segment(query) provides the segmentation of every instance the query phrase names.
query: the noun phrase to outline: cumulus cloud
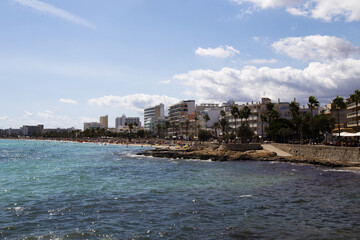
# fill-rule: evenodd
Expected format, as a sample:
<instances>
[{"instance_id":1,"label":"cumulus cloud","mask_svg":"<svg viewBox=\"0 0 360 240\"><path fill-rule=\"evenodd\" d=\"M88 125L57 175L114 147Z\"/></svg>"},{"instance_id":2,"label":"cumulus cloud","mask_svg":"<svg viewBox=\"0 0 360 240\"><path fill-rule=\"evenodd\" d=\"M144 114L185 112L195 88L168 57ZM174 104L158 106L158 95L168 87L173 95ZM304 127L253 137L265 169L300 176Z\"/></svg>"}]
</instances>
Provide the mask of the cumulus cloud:
<instances>
[{"instance_id":1,"label":"cumulus cloud","mask_svg":"<svg viewBox=\"0 0 360 240\"><path fill-rule=\"evenodd\" d=\"M27 117L32 116L35 114L33 113L28 111L24 111L24 116Z\"/></svg>"},{"instance_id":2,"label":"cumulus cloud","mask_svg":"<svg viewBox=\"0 0 360 240\"><path fill-rule=\"evenodd\" d=\"M72 99L67 99L61 98L60 97L59 102L67 104L78 104L78 102Z\"/></svg>"},{"instance_id":3,"label":"cumulus cloud","mask_svg":"<svg viewBox=\"0 0 360 240\"><path fill-rule=\"evenodd\" d=\"M253 60L245 61L247 62L245 63L258 65L263 64L273 64L277 63L277 60L275 59L251 59Z\"/></svg>"},{"instance_id":4,"label":"cumulus cloud","mask_svg":"<svg viewBox=\"0 0 360 240\"><path fill-rule=\"evenodd\" d=\"M276 52L285 54L295 59L306 60L315 60L320 61L354 57L360 54L360 47L354 45L347 40L332 36L310 35L312 36L298 37L291 37L285 38L273 43L272 47Z\"/></svg>"},{"instance_id":5,"label":"cumulus cloud","mask_svg":"<svg viewBox=\"0 0 360 240\"><path fill-rule=\"evenodd\" d=\"M141 94L136 94L124 96L105 96L97 98L89 99L87 104L103 107L120 107L137 111L137 112L142 113L146 107L154 106L161 103L165 105L171 105L177 103L179 100L175 98L162 95L163 96L157 95L149 95L139 93Z\"/></svg>"},{"instance_id":6,"label":"cumulus cloud","mask_svg":"<svg viewBox=\"0 0 360 240\"><path fill-rule=\"evenodd\" d=\"M37 116L44 118L49 118L53 116L53 112L49 110L45 110L47 111L39 112L38 111Z\"/></svg>"},{"instance_id":7,"label":"cumulus cloud","mask_svg":"<svg viewBox=\"0 0 360 240\"><path fill-rule=\"evenodd\" d=\"M0 121L5 121L9 119L9 117L7 116L0 116Z\"/></svg>"},{"instance_id":8,"label":"cumulus cloud","mask_svg":"<svg viewBox=\"0 0 360 240\"><path fill-rule=\"evenodd\" d=\"M358 0L232 0L240 5L247 3L252 3L256 7L261 9L276 8L284 7L290 14L297 15L305 16L321 20L327 22L337 21L343 19L348 22L356 21L360 21L360 5Z\"/></svg>"},{"instance_id":9,"label":"cumulus cloud","mask_svg":"<svg viewBox=\"0 0 360 240\"><path fill-rule=\"evenodd\" d=\"M199 55L200 56L209 56L221 58L226 58L231 57L235 55L240 53L240 52L231 46L219 46L221 47L213 48L203 48L199 47L195 50L195 54Z\"/></svg>"},{"instance_id":10,"label":"cumulus cloud","mask_svg":"<svg viewBox=\"0 0 360 240\"><path fill-rule=\"evenodd\" d=\"M43 2L39 0L12 0L24 6L26 6L36 10L53 16L58 17L71 22L82 25L86 27L94 28L94 26L84 19L81 18L77 16L62 9L56 7L47 3Z\"/></svg>"},{"instance_id":11,"label":"cumulus cloud","mask_svg":"<svg viewBox=\"0 0 360 240\"><path fill-rule=\"evenodd\" d=\"M304 69L296 69L291 67L277 68L246 66L240 70L232 68L224 68L218 71L208 70L195 70L187 73L175 75L173 78L181 83L185 84L192 93L194 97L203 102L212 101L223 101L229 99L233 99L237 101L255 101L260 99L264 94L268 97L275 99L279 97L290 100L296 97L299 99L305 99L310 95L314 95L322 99L327 99L332 98L337 95L346 94L353 92L354 86L358 85L360 73L360 60L352 59L346 59L344 60L336 60L326 63L312 62Z\"/></svg>"}]
</instances>

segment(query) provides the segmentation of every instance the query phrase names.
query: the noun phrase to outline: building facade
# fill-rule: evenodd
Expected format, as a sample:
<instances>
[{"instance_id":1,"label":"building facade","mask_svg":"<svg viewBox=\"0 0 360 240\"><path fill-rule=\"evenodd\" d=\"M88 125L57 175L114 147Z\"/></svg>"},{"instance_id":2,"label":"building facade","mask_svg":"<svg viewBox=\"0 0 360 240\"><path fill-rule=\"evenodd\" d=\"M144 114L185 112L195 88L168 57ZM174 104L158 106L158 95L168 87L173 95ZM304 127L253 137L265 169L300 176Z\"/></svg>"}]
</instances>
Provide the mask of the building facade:
<instances>
[{"instance_id":1,"label":"building facade","mask_svg":"<svg viewBox=\"0 0 360 240\"><path fill-rule=\"evenodd\" d=\"M100 116L100 128L108 129L108 115L104 115L106 116Z\"/></svg>"}]
</instances>

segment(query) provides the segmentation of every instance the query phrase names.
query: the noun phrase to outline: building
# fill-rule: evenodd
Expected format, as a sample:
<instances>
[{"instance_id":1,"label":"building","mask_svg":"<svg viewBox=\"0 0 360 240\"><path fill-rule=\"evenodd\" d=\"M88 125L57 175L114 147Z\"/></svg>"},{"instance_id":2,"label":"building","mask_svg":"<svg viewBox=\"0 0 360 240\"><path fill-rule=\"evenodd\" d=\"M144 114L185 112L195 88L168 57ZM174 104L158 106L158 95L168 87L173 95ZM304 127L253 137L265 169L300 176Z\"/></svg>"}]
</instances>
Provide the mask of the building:
<instances>
[{"instance_id":1,"label":"building","mask_svg":"<svg viewBox=\"0 0 360 240\"><path fill-rule=\"evenodd\" d=\"M144 111L144 126L145 130L154 132L153 131L154 129L154 121L158 119L159 118L164 117L164 104L160 104L153 107L145 108Z\"/></svg>"},{"instance_id":2,"label":"building","mask_svg":"<svg viewBox=\"0 0 360 240\"><path fill-rule=\"evenodd\" d=\"M126 124L126 116L124 115L121 116L123 117L117 117L115 120L115 128L117 129L121 127L124 127Z\"/></svg>"},{"instance_id":3,"label":"building","mask_svg":"<svg viewBox=\"0 0 360 240\"><path fill-rule=\"evenodd\" d=\"M347 127L350 128L351 128L356 132L360 131L360 129L359 129L356 129L357 125L359 125L359 128L360 128L360 103L356 108L356 104L355 102L353 103L349 103L347 106ZM358 124L357 123L358 121Z\"/></svg>"},{"instance_id":4,"label":"building","mask_svg":"<svg viewBox=\"0 0 360 240\"><path fill-rule=\"evenodd\" d=\"M169 112L168 119L170 123L171 128L169 132L172 136L184 136L189 130L189 126L187 126L187 121L189 121L194 122L197 116L196 112L195 111L196 109L195 104L195 100L185 100L171 106L169 106ZM196 128L192 125L192 129Z\"/></svg>"},{"instance_id":5,"label":"building","mask_svg":"<svg viewBox=\"0 0 360 240\"><path fill-rule=\"evenodd\" d=\"M144 109L144 129L153 133L156 135L160 134L161 129L159 129L159 125L160 127L164 126L167 120L167 117L165 117L164 110L164 104L160 103L160 104L153 107L151 107Z\"/></svg>"},{"instance_id":6,"label":"building","mask_svg":"<svg viewBox=\"0 0 360 240\"><path fill-rule=\"evenodd\" d=\"M44 125L31 126L27 125L22 125L24 126L20 128L21 132L23 136L38 136L42 134L44 127Z\"/></svg>"},{"instance_id":7,"label":"building","mask_svg":"<svg viewBox=\"0 0 360 240\"><path fill-rule=\"evenodd\" d=\"M101 116L100 119L100 128L108 129L108 115L104 115L106 116Z\"/></svg>"},{"instance_id":8,"label":"building","mask_svg":"<svg viewBox=\"0 0 360 240\"><path fill-rule=\"evenodd\" d=\"M96 122L92 122L88 123L84 123L84 131L88 129L96 129L100 128L100 123Z\"/></svg>"},{"instance_id":9,"label":"building","mask_svg":"<svg viewBox=\"0 0 360 240\"><path fill-rule=\"evenodd\" d=\"M131 124L132 124L139 127L141 126L141 122L139 117L125 117L127 116L123 114L122 117L117 117L115 120L115 128L118 129L122 128Z\"/></svg>"}]
</instances>

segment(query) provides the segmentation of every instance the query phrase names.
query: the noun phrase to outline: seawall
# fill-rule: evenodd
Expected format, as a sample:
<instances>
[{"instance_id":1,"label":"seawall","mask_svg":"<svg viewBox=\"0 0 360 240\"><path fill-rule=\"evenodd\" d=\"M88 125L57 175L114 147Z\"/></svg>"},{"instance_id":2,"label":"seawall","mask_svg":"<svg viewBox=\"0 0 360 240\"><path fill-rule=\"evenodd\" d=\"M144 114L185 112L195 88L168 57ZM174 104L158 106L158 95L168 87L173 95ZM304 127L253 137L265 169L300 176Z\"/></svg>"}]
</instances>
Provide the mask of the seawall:
<instances>
[{"instance_id":1,"label":"seawall","mask_svg":"<svg viewBox=\"0 0 360 240\"><path fill-rule=\"evenodd\" d=\"M329 161L333 161L346 163L360 163L360 148L354 147L340 147L320 145L304 145L288 144L284 144L272 143L273 146L291 154L294 156L297 156L309 158L315 158Z\"/></svg>"}]
</instances>

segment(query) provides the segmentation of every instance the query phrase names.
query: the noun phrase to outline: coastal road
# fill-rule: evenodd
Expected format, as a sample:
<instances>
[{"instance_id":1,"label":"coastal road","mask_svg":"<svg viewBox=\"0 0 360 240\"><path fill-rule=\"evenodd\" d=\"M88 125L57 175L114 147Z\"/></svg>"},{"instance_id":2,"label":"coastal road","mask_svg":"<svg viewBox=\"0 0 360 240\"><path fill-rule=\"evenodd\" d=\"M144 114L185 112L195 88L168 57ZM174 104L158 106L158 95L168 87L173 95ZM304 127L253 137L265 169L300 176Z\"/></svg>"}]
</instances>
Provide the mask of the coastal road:
<instances>
[{"instance_id":1,"label":"coastal road","mask_svg":"<svg viewBox=\"0 0 360 240\"><path fill-rule=\"evenodd\" d=\"M286 152L275 147L270 144L262 144L261 147L262 145L263 149L273 152L275 152L278 156L283 157L288 157L292 156L292 155Z\"/></svg>"}]
</instances>

